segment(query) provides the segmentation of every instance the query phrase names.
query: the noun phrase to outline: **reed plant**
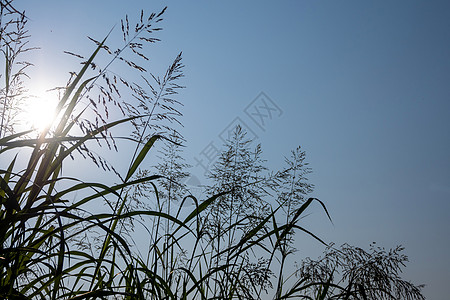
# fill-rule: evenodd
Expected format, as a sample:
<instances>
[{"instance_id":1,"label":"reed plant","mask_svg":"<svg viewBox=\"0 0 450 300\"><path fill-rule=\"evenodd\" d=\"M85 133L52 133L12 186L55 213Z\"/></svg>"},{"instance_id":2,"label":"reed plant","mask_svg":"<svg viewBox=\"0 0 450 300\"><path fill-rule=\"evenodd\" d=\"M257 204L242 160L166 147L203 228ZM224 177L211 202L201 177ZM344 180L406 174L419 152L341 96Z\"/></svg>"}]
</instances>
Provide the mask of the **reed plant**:
<instances>
[{"instance_id":1,"label":"reed plant","mask_svg":"<svg viewBox=\"0 0 450 300\"><path fill-rule=\"evenodd\" d=\"M158 180L164 179L177 185L167 172L163 175L149 174L138 169L157 143L170 137L166 132L180 114L176 107L179 102L174 97L181 86L177 83L182 76L181 54L177 56L162 78L148 72L134 60L127 57L128 52L145 61L144 47L159 40L153 36L160 28L155 26L161 21L164 10L145 16L142 12L135 26L131 26L127 16L121 23L124 46L114 51L106 44L108 37L100 41L91 38L96 48L89 57L71 52L67 53L83 60L81 70L72 73L56 108L54 120L34 138L34 130L14 132L15 110L21 110L21 76L25 75L25 68L14 69L18 66L17 58L27 49L15 47L23 44L27 17L13 7L11 1L2 1L2 50L6 64L2 94L2 121L0 143L0 153L8 162L3 159L0 174L0 294L3 298L30 299L88 299L117 297L126 299L231 298L252 296L238 279L240 266L235 266L237 272L227 273L227 287L217 282L212 296L211 280L230 266L204 264L209 251L202 243L204 220L200 216L215 200L232 191L224 191L201 201L190 195L185 196L181 201L194 201L193 211L173 214L159 206L154 209L131 209L132 188L148 182L153 189L152 194L159 202ZM116 173L120 181L115 184L86 181L82 178L66 175L71 172L62 168L70 158L76 161L87 159L100 168ZM229 245L228 252L237 257L245 250L260 246L264 240L275 238L292 223L257 236L258 231L276 216L274 212L262 219L237 242ZM117 141L122 139L135 144L127 171L121 173L112 164L92 150L95 144L117 150ZM143 225L149 234L150 245L146 255L140 255L123 231L126 223L139 218L151 219L154 227ZM108 69L113 61L119 61L141 75L144 85L129 81ZM174 263L174 259L184 252L183 240L195 241L184 264ZM114 128L128 125L134 128L129 136L114 136ZM109 209L96 213L90 211L89 204L106 203ZM110 61L101 68L96 61L100 55L110 56ZM112 107L123 114L122 118L110 120ZM22 35L14 37L12 26L22 29ZM124 94L135 101L126 100Z\"/></svg>"},{"instance_id":2,"label":"reed plant","mask_svg":"<svg viewBox=\"0 0 450 300\"><path fill-rule=\"evenodd\" d=\"M183 140L175 128L181 114L177 96L183 74L182 54L177 55L161 78L146 70L145 48L160 40L156 37L165 10L147 15L142 11L133 25L127 17L120 22L123 43L116 49L107 44L111 32L102 40L91 39L95 46L89 56L68 52L66 53L81 60L80 70L71 73L68 83L64 86L51 123L38 133L32 129L16 133L15 124L24 100L24 80L29 63L20 62L21 53L27 52L26 14L15 10L12 1L0 0L0 45L6 67L1 88L0 169L0 299L209 299L312 298L305 293L313 286L321 288L328 285L322 280L315 282L300 276L288 286L283 278L286 258L293 253L291 243L294 232L301 231L324 244L319 238L300 224L300 220L310 205L317 202L328 216L325 206L320 200L307 196L313 186L304 183L304 176L309 172L304 163L304 153L297 148L284 171L264 177L259 176L260 149L256 148L247 170L242 164L228 165L233 182L212 187L205 193L206 197L197 199L182 185L186 164L180 164L178 148ZM115 173L116 182L88 181L67 168L71 161L80 164L94 164L97 174ZM157 157L155 147L165 142L163 162L154 172L147 168L147 157ZM103 150L119 151L121 161L129 160L128 167L122 170L102 155ZM110 69L113 62L123 63L126 77ZM272 202L261 200L272 195L266 191L280 186ZM223 162L237 162L232 151L223 156ZM242 153L243 157L251 158L244 148L231 148ZM252 210L252 203L259 203L257 211ZM323 299L326 293L319 293L318 298Z\"/></svg>"}]
</instances>

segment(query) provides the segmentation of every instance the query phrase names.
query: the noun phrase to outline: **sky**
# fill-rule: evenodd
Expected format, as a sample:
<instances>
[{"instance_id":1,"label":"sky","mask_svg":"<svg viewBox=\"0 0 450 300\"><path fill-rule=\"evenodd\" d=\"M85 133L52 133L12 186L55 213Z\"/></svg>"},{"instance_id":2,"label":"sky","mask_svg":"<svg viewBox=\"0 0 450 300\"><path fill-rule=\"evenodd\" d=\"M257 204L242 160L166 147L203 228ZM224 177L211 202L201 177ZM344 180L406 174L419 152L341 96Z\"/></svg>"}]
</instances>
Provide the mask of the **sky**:
<instances>
[{"instance_id":1,"label":"sky","mask_svg":"<svg viewBox=\"0 0 450 300\"><path fill-rule=\"evenodd\" d=\"M203 183L208 160L206 155L223 144L222 140L231 126L239 121L261 145L270 168L279 169L291 150L301 145L313 172L309 179L315 186L314 196L325 202L333 220L332 225L317 206L305 220L311 230L326 241L341 244L345 242L367 249L372 241L388 249L402 244L410 260L402 277L417 284L425 283L424 295L429 299L447 299L450 274L450 229L450 69L450 2L446 1L210 1L28 1L16 2L18 9L25 9L30 19L28 24L34 46L42 47L34 57L33 81L38 89L63 84L75 62L62 53L66 50L89 55L93 48L86 35L101 39L116 25L116 32L120 37L119 23L125 14L138 17L141 9L158 12L167 5L160 42L149 53L152 68L163 71L182 50L185 75L182 82L186 87L177 98L183 103L182 133L186 139L185 157L192 166L193 184ZM319 256L321 249L316 242L299 237L299 256Z\"/></svg>"}]
</instances>

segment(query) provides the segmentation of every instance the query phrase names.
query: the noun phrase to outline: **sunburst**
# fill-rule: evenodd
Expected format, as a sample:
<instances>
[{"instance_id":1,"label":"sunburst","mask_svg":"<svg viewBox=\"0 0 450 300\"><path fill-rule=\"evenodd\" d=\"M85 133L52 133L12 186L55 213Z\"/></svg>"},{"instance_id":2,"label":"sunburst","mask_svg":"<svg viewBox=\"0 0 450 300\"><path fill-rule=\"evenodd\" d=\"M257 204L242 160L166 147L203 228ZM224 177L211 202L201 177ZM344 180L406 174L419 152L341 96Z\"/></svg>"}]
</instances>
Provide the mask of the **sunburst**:
<instances>
[{"instance_id":1,"label":"sunburst","mask_svg":"<svg viewBox=\"0 0 450 300\"><path fill-rule=\"evenodd\" d=\"M51 92L41 92L36 96L28 98L27 106L25 110L25 115L24 120L27 127L35 130L41 132L48 126L52 124L55 118L55 110L57 103L57 97Z\"/></svg>"}]
</instances>

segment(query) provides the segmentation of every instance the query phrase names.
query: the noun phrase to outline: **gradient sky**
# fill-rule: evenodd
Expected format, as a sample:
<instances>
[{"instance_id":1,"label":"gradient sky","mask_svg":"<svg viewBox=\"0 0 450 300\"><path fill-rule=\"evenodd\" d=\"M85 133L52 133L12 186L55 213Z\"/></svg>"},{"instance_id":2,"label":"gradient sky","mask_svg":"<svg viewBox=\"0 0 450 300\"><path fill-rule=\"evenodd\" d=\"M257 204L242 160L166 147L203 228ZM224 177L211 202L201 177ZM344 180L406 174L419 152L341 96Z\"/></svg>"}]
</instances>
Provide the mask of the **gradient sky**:
<instances>
[{"instance_id":1,"label":"gradient sky","mask_svg":"<svg viewBox=\"0 0 450 300\"><path fill-rule=\"evenodd\" d=\"M179 52L183 51L186 78L182 82L187 87L178 98L184 103L182 132L187 140L186 160L195 166L203 151L210 143L221 146L220 134L237 118L246 124L262 145L269 166L274 169L280 168L289 151L299 145L305 150L313 173L309 179L317 186L313 195L326 203L335 225L330 224L317 206L305 221L311 230L327 241L341 244L345 242L365 248L373 241L387 248L402 244L410 260L404 273L404 279L427 284L424 293L428 299L447 300L450 274L450 201L450 1L195 1L29 1L17 1L16 6L27 11L33 44L43 49L35 56L34 81L49 87L64 84L68 70L75 70L62 52L68 50L89 55L93 45L86 39L87 34L100 39L126 14L138 16L141 8L148 12L157 11L168 5L163 24L162 41L150 52L155 68L169 65ZM262 91L278 109L261 128L247 113L262 101L257 97ZM299 255L318 256L321 250L317 243L299 237ZM191 169L201 183L203 171L199 165Z\"/></svg>"}]
</instances>

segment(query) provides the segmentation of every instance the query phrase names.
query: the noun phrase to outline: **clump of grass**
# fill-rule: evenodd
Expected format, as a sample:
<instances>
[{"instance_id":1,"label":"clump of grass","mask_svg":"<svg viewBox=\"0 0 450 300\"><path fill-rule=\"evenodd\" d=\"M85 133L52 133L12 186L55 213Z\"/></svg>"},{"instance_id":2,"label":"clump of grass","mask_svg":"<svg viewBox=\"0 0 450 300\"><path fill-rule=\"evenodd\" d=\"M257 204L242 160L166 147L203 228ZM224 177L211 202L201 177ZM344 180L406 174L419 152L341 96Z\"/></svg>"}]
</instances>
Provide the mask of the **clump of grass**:
<instances>
[{"instance_id":1,"label":"clump of grass","mask_svg":"<svg viewBox=\"0 0 450 300\"><path fill-rule=\"evenodd\" d=\"M171 64L162 80L155 78L157 85L148 97L140 86L108 73L109 64L100 69L94 60L104 51L113 55L111 61L120 60L135 70L144 71L139 65L125 58L127 49L145 59L140 52L134 49L143 47L143 43L153 43L154 24L160 22L164 11L144 17L143 12L132 35L129 30L130 25L126 17L124 30L125 45L113 54L105 43L107 39L97 42L95 51L82 62L82 68L71 77L56 108L57 118L35 138L29 138L30 131L13 133L11 83L18 84L23 68L14 75L12 65L15 61L10 56L12 43L23 44L22 35L16 36L11 42L11 23L22 29L27 21L25 15L16 11L10 2L1 1L2 16L14 18L2 27L2 45L7 66L2 102L3 106L0 145L0 153L4 157L13 152L11 161L0 170L0 193L1 201L0 222L0 295L10 298L74 299L95 298L111 295L145 299L141 275L147 272L146 279L153 273L135 257L130 245L116 230L120 221L140 215L166 218L180 227L186 227L186 223L158 211L124 211L127 201L125 189L135 184L158 179L158 175L149 175L133 181L132 177L154 144L164 137L149 127L154 118L174 120L174 116L156 111L156 107L170 101L170 95L176 94L176 83L181 73L181 54ZM130 159L130 165L125 174L120 174L111 164L91 150L93 141L117 149L113 129L126 123L135 127L134 135L127 138L136 144L134 154ZM90 158L93 163L107 170L114 170L122 180L114 185L98 182L86 182L79 178L64 176L63 163L69 158L80 159L77 153ZM98 249L77 250L73 241L80 241L94 231L98 232ZM125 102L119 102L120 94L117 82L128 88L128 92L140 101L141 110ZM103 200L110 204L110 212L89 213L85 205ZM108 121L111 105L123 112L123 118ZM95 117L90 119L84 117L89 109ZM69 201L73 194L82 196ZM92 99L98 89L96 101ZM144 103L154 108L142 107Z\"/></svg>"},{"instance_id":2,"label":"clump of grass","mask_svg":"<svg viewBox=\"0 0 450 300\"><path fill-rule=\"evenodd\" d=\"M292 244L294 231L302 231L323 243L318 237L300 225L301 218L310 205L316 202L328 213L320 200L306 196L313 190L304 177L310 172L300 148L293 151L285 169L274 174L260 175L263 171L260 146L252 152L246 148L245 134L238 128L212 178L221 179L209 188L206 199L197 199L180 183L186 176L178 149L183 140L173 125L179 123L181 104L176 98L184 72L180 53L161 78L145 69L145 48L158 40L155 36L165 10L147 16L142 11L133 27L127 16L121 23L123 44L115 50L107 44L108 36L102 40L91 39L96 47L90 56L66 52L82 61L80 70L72 73L66 86L59 88L62 92L53 122L33 139L32 131L14 132L15 110L20 109L22 77L29 64L17 69L17 57L28 48L12 47L13 43L24 44L24 34L11 35L13 25L25 32L26 16L14 8L11 1L0 0L2 22L11 17L1 28L1 45L7 68L3 77L6 83L1 89L2 119L0 130L0 155L9 159L1 162L0 170L0 298L21 299L260 299L263 293L272 293L275 299L300 298L312 299L307 293L310 287L319 286L317 298L324 299L328 294L322 290L331 286L330 281L312 280L312 275L301 276L289 286L283 276L287 259L294 251ZM117 183L89 182L69 174L63 167L69 159L91 162L100 174L104 170L117 175ZM121 159L129 159L128 168L122 171L98 154L98 146L119 152L124 142L129 150ZM166 142L162 151L163 161L154 173L145 168L146 156L156 155L155 145ZM128 75L137 72L140 83L110 70L113 61L124 63ZM131 128L129 136L117 135L115 130L122 126ZM263 197L271 197L269 190L275 191L275 201L265 201ZM90 212L90 207L104 205L105 210ZM147 240L146 250L135 239ZM146 233L145 237L136 235L138 227ZM108 59L103 65L97 61L100 57ZM19 49L12 57L13 49Z\"/></svg>"},{"instance_id":3,"label":"clump of grass","mask_svg":"<svg viewBox=\"0 0 450 300\"><path fill-rule=\"evenodd\" d=\"M425 299L421 292L422 285L417 286L401 278L400 274L408 259L406 255L401 252L405 249L400 246L386 251L383 247L378 247L373 243L368 251L361 248L352 246L345 244L338 248L331 243L326 249L322 257L316 260L308 258L303 260L296 273L296 277L303 278L310 285L305 294L312 295L322 299Z\"/></svg>"}]
</instances>

